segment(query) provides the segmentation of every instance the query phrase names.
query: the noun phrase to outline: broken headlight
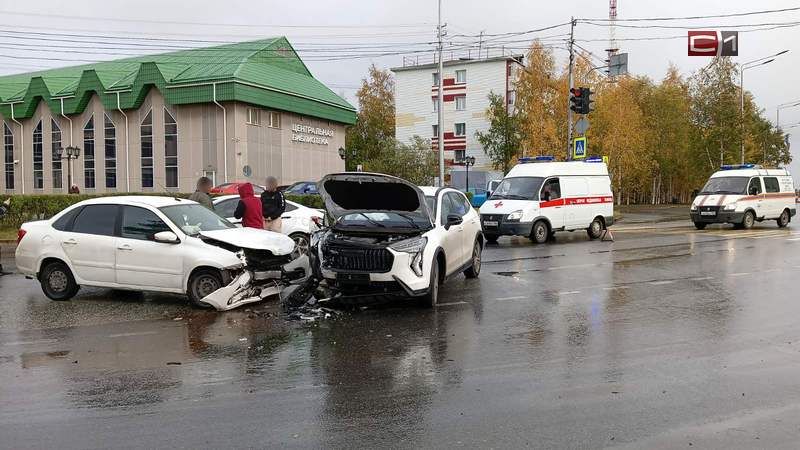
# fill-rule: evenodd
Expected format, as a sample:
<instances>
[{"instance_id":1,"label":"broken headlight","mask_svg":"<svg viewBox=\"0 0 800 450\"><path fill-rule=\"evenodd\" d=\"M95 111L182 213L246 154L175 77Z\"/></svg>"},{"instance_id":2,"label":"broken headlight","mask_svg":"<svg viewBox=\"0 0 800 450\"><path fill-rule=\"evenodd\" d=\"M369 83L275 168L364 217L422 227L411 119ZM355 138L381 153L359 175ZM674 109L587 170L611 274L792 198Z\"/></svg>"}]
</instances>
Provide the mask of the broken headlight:
<instances>
[{"instance_id":1,"label":"broken headlight","mask_svg":"<svg viewBox=\"0 0 800 450\"><path fill-rule=\"evenodd\" d=\"M427 244L427 237L414 237L416 238L407 239L400 241L391 245L390 248L396 251L407 253L413 255L409 265L412 270L418 277L422 276L423 255L425 247Z\"/></svg>"}]
</instances>

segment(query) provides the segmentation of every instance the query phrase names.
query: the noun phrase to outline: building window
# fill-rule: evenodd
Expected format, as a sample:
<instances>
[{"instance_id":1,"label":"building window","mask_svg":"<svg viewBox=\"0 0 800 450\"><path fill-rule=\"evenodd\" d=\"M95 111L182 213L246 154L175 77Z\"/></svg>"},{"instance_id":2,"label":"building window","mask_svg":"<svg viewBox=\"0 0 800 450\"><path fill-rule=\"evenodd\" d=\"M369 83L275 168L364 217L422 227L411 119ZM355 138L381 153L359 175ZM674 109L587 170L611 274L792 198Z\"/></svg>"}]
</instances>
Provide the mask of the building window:
<instances>
[{"instance_id":1,"label":"building window","mask_svg":"<svg viewBox=\"0 0 800 450\"><path fill-rule=\"evenodd\" d=\"M252 125L261 126L261 110L254 108L247 108L247 119L246 123Z\"/></svg>"},{"instance_id":2,"label":"building window","mask_svg":"<svg viewBox=\"0 0 800 450\"><path fill-rule=\"evenodd\" d=\"M4 161L5 183L5 188L12 191L15 187L14 156L14 139L12 131L6 122L4 122Z\"/></svg>"},{"instance_id":3,"label":"building window","mask_svg":"<svg viewBox=\"0 0 800 450\"><path fill-rule=\"evenodd\" d=\"M84 148L83 152L84 158L84 185L86 189L93 189L96 187L95 180L95 140L93 116L90 117L83 130L83 136Z\"/></svg>"},{"instance_id":4,"label":"building window","mask_svg":"<svg viewBox=\"0 0 800 450\"><path fill-rule=\"evenodd\" d=\"M115 125L108 114L104 114L104 139L105 161L105 188L116 188L117 184L116 151L116 132Z\"/></svg>"},{"instance_id":5,"label":"building window","mask_svg":"<svg viewBox=\"0 0 800 450\"><path fill-rule=\"evenodd\" d=\"M458 111L462 111L466 110L466 96L462 95L460 96L455 97L456 109Z\"/></svg>"},{"instance_id":6,"label":"building window","mask_svg":"<svg viewBox=\"0 0 800 450\"><path fill-rule=\"evenodd\" d=\"M459 162L464 161L465 157L465 150L455 150L454 153L454 158L456 159L454 160Z\"/></svg>"},{"instance_id":7,"label":"building window","mask_svg":"<svg viewBox=\"0 0 800 450\"><path fill-rule=\"evenodd\" d=\"M466 128L465 123L455 123L454 130L454 136L466 136Z\"/></svg>"},{"instance_id":8,"label":"building window","mask_svg":"<svg viewBox=\"0 0 800 450\"><path fill-rule=\"evenodd\" d=\"M43 189L43 142L42 121L39 121L33 132L33 185L34 189Z\"/></svg>"},{"instance_id":9,"label":"building window","mask_svg":"<svg viewBox=\"0 0 800 450\"><path fill-rule=\"evenodd\" d=\"M62 147L62 133L60 128L55 120L51 118L51 144L52 166L52 179L53 189L63 189L63 178L62 161L57 151Z\"/></svg>"},{"instance_id":10,"label":"building window","mask_svg":"<svg viewBox=\"0 0 800 450\"><path fill-rule=\"evenodd\" d=\"M515 102L516 96L516 91L513 90L508 92L508 104L509 106L513 106Z\"/></svg>"},{"instance_id":11,"label":"building window","mask_svg":"<svg viewBox=\"0 0 800 450\"><path fill-rule=\"evenodd\" d=\"M166 188L178 188L178 137L177 124L173 116L164 108L165 138L165 164Z\"/></svg>"},{"instance_id":12,"label":"building window","mask_svg":"<svg viewBox=\"0 0 800 450\"><path fill-rule=\"evenodd\" d=\"M438 98L434 97L433 99L432 97L433 112L438 112Z\"/></svg>"},{"instance_id":13,"label":"building window","mask_svg":"<svg viewBox=\"0 0 800 450\"><path fill-rule=\"evenodd\" d=\"M141 158L141 179L142 188L153 188L153 144L152 121L152 110L150 110L145 117L140 126Z\"/></svg>"},{"instance_id":14,"label":"building window","mask_svg":"<svg viewBox=\"0 0 800 450\"><path fill-rule=\"evenodd\" d=\"M269 127L274 128L280 128L281 126L281 120L280 113L276 112L269 112Z\"/></svg>"},{"instance_id":15,"label":"building window","mask_svg":"<svg viewBox=\"0 0 800 450\"><path fill-rule=\"evenodd\" d=\"M436 86L440 85L439 84L439 76L438 72L436 72L432 74L433 85Z\"/></svg>"},{"instance_id":16,"label":"building window","mask_svg":"<svg viewBox=\"0 0 800 450\"><path fill-rule=\"evenodd\" d=\"M438 139L438 124L433 124L432 127L433 137L437 137Z\"/></svg>"},{"instance_id":17,"label":"building window","mask_svg":"<svg viewBox=\"0 0 800 450\"><path fill-rule=\"evenodd\" d=\"M466 83L466 70L457 70L455 71L456 77L456 83Z\"/></svg>"}]
</instances>

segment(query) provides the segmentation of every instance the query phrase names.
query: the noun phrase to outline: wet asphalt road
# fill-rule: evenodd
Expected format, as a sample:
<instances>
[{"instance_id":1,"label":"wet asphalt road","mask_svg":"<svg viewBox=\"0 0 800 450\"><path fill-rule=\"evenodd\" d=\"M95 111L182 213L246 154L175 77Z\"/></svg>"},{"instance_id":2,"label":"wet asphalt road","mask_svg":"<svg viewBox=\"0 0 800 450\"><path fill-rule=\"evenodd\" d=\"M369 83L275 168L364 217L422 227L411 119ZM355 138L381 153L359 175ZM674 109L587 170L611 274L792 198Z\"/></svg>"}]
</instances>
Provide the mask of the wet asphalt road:
<instances>
[{"instance_id":1,"label":"wet asphalt road","mask_svg":"<svg viewBox=\"0 0 800 450\"><path fill-rule=\"evenodd\" d=\"M800 251L800 227L781 230L769 222L745 232L716 227L698 233L685 222L672 222L651 230L634 224L615 232L615 243L588 241L584 233L559 235L554 243L536 247L521 239L504 239L484 252L483 272L477 281L456 277L445 285L437 310L391 305L344 313L337 320L306 324L285 321L276 303L221 314L190 309L181 297L124 293L87 289L71 302L48 302L35 283L13 274L0 278L0 448L168 448L275 447L318 448L602 448L797 448L800 431ZM4 252L6 270L14 265Z\"/></svg>"}]
</instances>

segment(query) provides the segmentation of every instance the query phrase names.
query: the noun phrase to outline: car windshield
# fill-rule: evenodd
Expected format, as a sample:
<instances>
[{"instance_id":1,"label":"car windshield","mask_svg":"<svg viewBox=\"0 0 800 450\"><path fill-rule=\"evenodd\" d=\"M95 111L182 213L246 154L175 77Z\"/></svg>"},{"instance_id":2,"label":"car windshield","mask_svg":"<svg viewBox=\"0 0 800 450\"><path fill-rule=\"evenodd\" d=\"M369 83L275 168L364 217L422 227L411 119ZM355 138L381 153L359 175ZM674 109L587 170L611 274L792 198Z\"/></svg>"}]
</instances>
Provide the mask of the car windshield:
<instances>
[{"instance_id":1,"label":"car windshield","mask_svg":"<svg viewBox=\"0 0 800 450\"><path fill-rule=\"evenodd\" d=\"M492 200L507 199L530 200L538 200L539 192L544 178L540 177L515 177L513 178L505 178L500 184L490 197Z\"/></svg>"},{"instance_id":2,"label":"car windshield","mask_svg":"<svg viewBox=\"0 0 800 450\"><path fill-rule=\"evenodd\" d=\"M749 179L749 177L718 177L709 179L700 194L731 194L744 195L746 190Z\"/></svg>"},{"instance_id":3,"label":"car windshield","mask_svg":"<svg viewBox=\"0 0 800 450\"><path fill-rule=\"evenodd\" d=\"M339 219L336 226L350 228L385 228L402 229L406 228L415 230L420 229L429 229L431 226L430 221L421 215L410 213L401 213L385 211L383 212L365 211L346 214Z\"/></svg>"},{"instance_id":4,"label":"car windshield","mask_svg":"<svg viewBox=\"0 0 800 450\"><path fill-rule=\"evenodd\" d=\"M213 231L232 228L235 228L235 226L215 213L203 206L198 204L182 204L163 207L159 209L169 218L168 219L188 235L193 236L205 231Z\"/></svg>"}]
</instances>

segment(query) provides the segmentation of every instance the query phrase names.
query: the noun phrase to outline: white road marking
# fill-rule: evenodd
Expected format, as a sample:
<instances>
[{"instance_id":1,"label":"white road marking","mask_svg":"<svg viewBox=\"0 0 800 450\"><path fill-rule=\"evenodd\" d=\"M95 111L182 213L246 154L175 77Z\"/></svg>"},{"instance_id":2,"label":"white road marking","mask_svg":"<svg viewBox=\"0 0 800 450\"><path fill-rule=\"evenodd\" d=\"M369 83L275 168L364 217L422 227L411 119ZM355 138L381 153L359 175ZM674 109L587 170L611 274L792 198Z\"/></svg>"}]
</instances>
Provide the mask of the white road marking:
<instances>
[{"instance_id":1,"label":"white road marking","mask_svg":"<svg viewBox=\"0 0 800 450\"><path fill-rule=\"evenodd\" d=\"M461 301L459 302L441 303L436 306L442 307L440 306L452 306L456 305L467 304L467 302L463 301Z\"/></svg>"},{"instance_id":2,"label":"white road marking","mask_svg":"<svg viewBox=\"0 0 800 450\"><path fill-rule=\"evenodd\" d=\"M58 342L58 339L41 339L43 340L27 341L14 341L2 344L6 346L25 345L29 345L46 344Z\"/></svg>"},{"instance_id":3,"label":"white road marking","mask_svg":"<svg viewBox=\"0 0 800 450\"><path fill-rule=\"evenodd\" d=\"M622 289L628 289L631 287L627 286L613 286L609 287L604 287L603 289L608 291Z\"/></svg>"},{"instance_id":4,"label":"white road marking","mask_svg":"<svg viewBox=\"0 0 800 450\"><path fill-rule=\"evenodd\" d=\"M699 281L712 280L713 278L714 277L707 276L705 277L698 277L690 278L691 281Z\"/></svg>"},{"instance_id":5,"label":"white road marking","mask_svg":"<svg viewBox=\"0 0 800 450\"><path fill-rule=\"evenodd\" d=\"M109 338L130 337L135 336L151 335L158 334L160 333L157 331L143 331L141 332L137 332L121 333L108 335Z\"/></svg>"},{"instance_id":6,"label":"white road marking","mask_svg":"<svg viewBox=\"0 0 800 450\"><path fill-rule=\"evenodd\" d=\"M670 284L674 283L674 280L665 280L661 281L653 281L648 284L652 285L663 285Z\"/></svg>"},{"instance_id":7,"label":"white road marking","mask_svg":"<svg viewBox=\"0 0 800 450\"><path fill-rule=\"evenodd\" d=\"M733 273L728 275L734 277L750 275L752 273L747 272L743 272L741 273Z\"/></svg>"},{"instance_id":8,"label":"white road marking","mask_svg":"<svg viewBox=\"0 0 800 450\"><path fill-rule=\"evenodd\" d=\"M578 294L582 291L562 291L557 293L560 295L569 295Z\"/></svg>"},{"instance_id":9,"label":"white road marking","mask_svg":"<svg viewBox=\"0 0 800 450\"><path fill-rule=\"evenodd\" d=\"M494 299L497 301L503 301L514 300L525 299L529 297L523 296L513 296L511 297L506 297Z\"/></svg>"},{"instance_id":10,"label":"white road marking","mask_svg":"<svg viewBox=\"0 0 800 450\"><path fill-rule=\"evenodd\" d=\"M800 238L791 238L789 239L785 239L788 241L800 241Z\"/></svg>"}]
</instances>

